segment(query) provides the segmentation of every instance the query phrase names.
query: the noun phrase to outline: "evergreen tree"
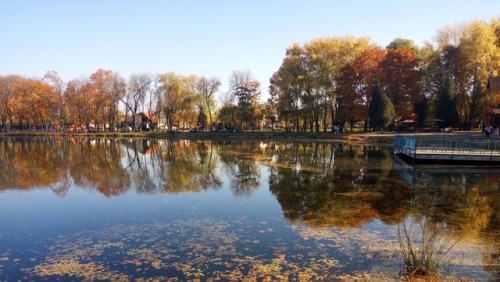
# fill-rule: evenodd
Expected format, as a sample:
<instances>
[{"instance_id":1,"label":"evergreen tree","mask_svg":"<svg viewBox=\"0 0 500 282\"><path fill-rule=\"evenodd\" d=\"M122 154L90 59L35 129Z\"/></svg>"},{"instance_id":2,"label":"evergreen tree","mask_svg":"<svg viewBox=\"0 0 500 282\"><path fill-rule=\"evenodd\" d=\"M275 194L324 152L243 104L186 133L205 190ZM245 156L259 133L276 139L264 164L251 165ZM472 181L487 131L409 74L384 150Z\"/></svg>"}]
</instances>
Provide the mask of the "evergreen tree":
<instances>
[{"instance_id":1,"label":"evergreen tree","mask_svg":"<svg viewBox=\"0 0 500 282\"><path fill-rule=\"evenodd\" d=\"M207 115L205 114L203 106L200 106L199 109L199 113L197 122L198 124L199 129L200 129L203 131L205 131L207 127Z\"/></svg>"},{"instance_id":2,"label":"evergreen tree","mask_svg":"<svg viewBox=\"0 0 500 282\"><path fill-rule=\"evenodd\" d=\"M384 129L391 124L395 116L395 110L394 106L386 94L380 90L380 88L378 85L373 88L372 93L372 99L369 108L369 115L371 127L376 130L380 129Z\"/></svg>"},{"instance_id":3,"label":"evergreen tree","mask_svg":"<svg viewBox=\"0 0 500 282\"><path fill-rule=\"evenodd\" d=\"M456 127L458 122L459 115L456 101L452 84L451 84L449 79L446 79L444 83L439 88L436 102L435 115L436 119L441 119L445 121L445 125L448 126Z\"/></svg>"},{"instance_id":4,"label":"evergreen tree","mask_svg":"<svg viewBox=\"0 0 500 282\"><path fill-rule=\"evenodd\" d=\"M471 109L469 121L465 125L463 129L470 130L474 127L479 127L483 119L483 112L485 107L488 103L486 96L486 92L480 82L475 82L471 97L471 102L470 109ZM490 104L495 107L496 105L494 102Z\"/></svg>"},{"instance_id":5,"label":"evergreen tree","mask_svg":"<svg viewBox=\"0 0 500 282\"><path fill-rule=\"evenodd\" d=\"M429 102L427 98L428 97L423 96L421 100L417 103L414 106L414 110L417 115L417 124L421 126L425 125L425 122L428 116L429 112Z\"/></svg>"}]
</instances>

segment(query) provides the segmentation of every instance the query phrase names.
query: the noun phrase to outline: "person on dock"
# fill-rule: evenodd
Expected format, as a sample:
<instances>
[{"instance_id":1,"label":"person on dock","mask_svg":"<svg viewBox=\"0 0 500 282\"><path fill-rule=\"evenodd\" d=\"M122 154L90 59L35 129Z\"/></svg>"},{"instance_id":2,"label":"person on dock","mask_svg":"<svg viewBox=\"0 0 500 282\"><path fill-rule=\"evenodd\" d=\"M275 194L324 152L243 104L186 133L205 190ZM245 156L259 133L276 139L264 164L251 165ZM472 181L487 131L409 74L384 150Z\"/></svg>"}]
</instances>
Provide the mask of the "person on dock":
<instances>
[{"instance_id":1,"label":"person on dock","mask_svg":"<svg viewBox=\"0 0 500 282\"><path fill-rule=\"evenodd\" d=\"M488 125L484 128L485 136L485 138L488 139L490 139L490 136L492 128Z\"/></svg>"}]
</instances>

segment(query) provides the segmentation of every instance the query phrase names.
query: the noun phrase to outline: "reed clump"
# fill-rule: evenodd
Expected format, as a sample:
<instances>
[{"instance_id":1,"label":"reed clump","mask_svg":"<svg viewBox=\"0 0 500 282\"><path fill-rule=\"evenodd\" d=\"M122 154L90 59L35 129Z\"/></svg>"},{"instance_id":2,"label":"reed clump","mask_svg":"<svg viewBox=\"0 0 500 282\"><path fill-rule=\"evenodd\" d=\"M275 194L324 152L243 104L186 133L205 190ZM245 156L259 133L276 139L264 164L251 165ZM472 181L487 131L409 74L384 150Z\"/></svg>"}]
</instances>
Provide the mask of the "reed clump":
<instances>
[{"instance_id":1,"label":"reed clump","mask_svg":"<svg viewBox=\"0 0 500 282\"><path fill-rule=\"evenodd\" d=\"M460 240L460 238L455 238L447 228L445 224L430 224L426 219L418 223L410 223L404 222L398 225L398 237L403 263L402 276L408 280L419 280L421 277L427 281L432 280L436 281L440 279L442 272L448 269L450 263L454 256L450 256L450 252Z\"/></svg>"}]
</instances>

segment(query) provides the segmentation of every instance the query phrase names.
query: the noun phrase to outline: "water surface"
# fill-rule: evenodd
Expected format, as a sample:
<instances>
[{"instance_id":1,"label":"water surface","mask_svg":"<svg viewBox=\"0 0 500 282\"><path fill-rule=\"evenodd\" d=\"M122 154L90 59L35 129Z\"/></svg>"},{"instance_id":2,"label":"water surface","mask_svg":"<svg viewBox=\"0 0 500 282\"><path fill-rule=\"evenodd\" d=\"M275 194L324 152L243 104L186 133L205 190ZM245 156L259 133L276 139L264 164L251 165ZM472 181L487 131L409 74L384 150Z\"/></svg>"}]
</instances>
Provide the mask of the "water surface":
<instances>
[{"instance_id":1,"label":"water surface","mask_svg":"<svg viewBox=\"0 0 500 282\"><path fill-rule=\"evenodd\" d=\"M499 189L500 171L495 168L477 167L409 166L394 159L391 148L360 146L332 143L295 143L248 141L234 142L57 138L6 139L0 140L0 281L32 280L39 281L87 280L140 281L182 281L199 279L203 281L278 280L293 281L365 279L399 280L401 270L401 257L397 235L398 223L416 227L420 223L443 228L443 235L459 242L447 255L451 258L445 278L459 277L476 280L500 280L500 200Z\"/></svg>"}]
</instances>

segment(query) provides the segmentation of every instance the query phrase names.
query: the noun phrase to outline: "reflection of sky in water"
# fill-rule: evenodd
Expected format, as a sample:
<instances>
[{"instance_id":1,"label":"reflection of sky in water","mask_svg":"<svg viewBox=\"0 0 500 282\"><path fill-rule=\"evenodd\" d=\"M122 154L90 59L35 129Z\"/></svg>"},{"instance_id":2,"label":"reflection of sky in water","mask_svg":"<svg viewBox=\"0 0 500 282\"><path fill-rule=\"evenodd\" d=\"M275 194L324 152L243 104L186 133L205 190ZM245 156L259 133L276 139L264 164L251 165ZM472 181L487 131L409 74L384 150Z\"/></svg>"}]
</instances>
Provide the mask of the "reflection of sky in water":
<instances>
[{"instance_id":1,"label":"reflection of sky in water","mask_svg":"<svg viewBox=\"0 0 500 282\"><path fill-rule=\"evenodd\" d=\"M135 191L134 186L139 182L132 182L131 188L115 196L105 196L94 187L77 187L70 178L71 187L64 196L59 196L47 188L41 187L29 191L9 190L0 193L0 280L15 281L26 275L37 280L41 272L36 267L43 267L50 272L55 266L75 272L81 271L85 263L94 263L93 267L101 270L102 277L157 277L182 275L188 279L201 278L199 271L212 276L218 271L227 281L232 276L226 271L247 271L241 275L252 276L252 271L278 279L280 273L300 280L297 273L303 273L306 278L334 278L343 275L348 278L363 277L386 280L397 279L399 270L399 254L395 224L388 224L374 216L367 219L360 228L338 227L320 227L297 221L292 224L284 215L282 204L270 189L270 166L255 163L259 186L250 188L236 195L233 176L219 163L214 171L222 183L221 189L209 189L197 192L178 191L174 193L160 192L159 188L147 193ZM454 272L476 278L488 278L481 265L481 247L472 241L459 246L466 248L467 258L460 254ZM140 155L142 170L152 177L159 177L158 166L151 158ZM128 155L122 152L119 163L125 168L129 166L133 151ZM338 196L351 199L353 190L341 191ZM369 168L363 171L363 178L371 172ZM280 159L273 155L272 162L279 163ZM357 188L368 189L362 182ZM337 157L336 161L341 166L342 158ZM298 166L287 166L286 169L293 170ZM374 162L378 172L381 164ZM82 273L79 278L89 278ZM192 268L183 270L182 265ZM281 201L289 199L282 195Z\"/></svg>"}]
</instances>

